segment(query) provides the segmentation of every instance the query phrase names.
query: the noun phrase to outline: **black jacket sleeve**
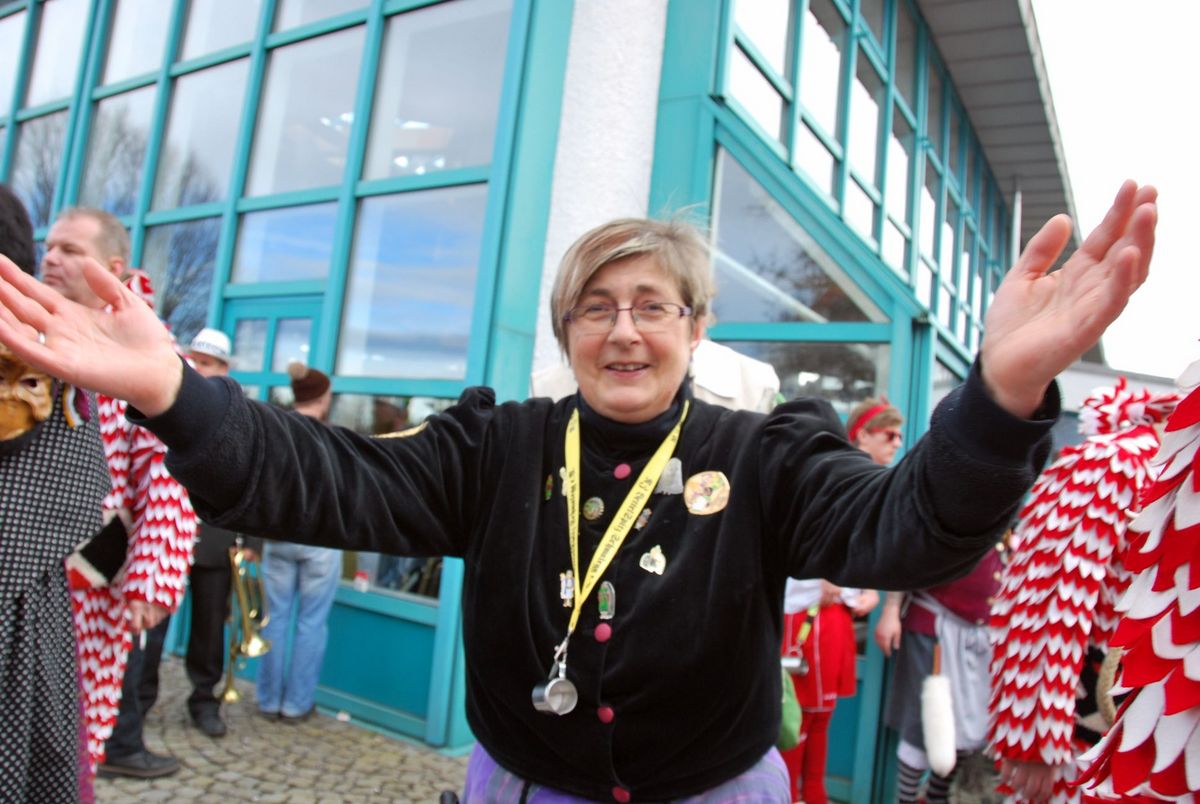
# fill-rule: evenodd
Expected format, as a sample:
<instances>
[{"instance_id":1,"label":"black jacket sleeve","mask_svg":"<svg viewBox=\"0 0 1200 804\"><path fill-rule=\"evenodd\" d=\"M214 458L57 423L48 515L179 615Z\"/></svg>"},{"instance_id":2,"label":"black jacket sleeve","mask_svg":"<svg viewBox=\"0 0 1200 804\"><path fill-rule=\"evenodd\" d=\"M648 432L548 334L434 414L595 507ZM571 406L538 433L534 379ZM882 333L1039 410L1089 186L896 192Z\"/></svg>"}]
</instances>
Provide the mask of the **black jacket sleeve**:
<instances>
[{"instance_id":1,"label":"black jacket sleeve","mask_svg":"<svg viewBox=\"0 0 1200 804\"><path fill-rule=\"evenodd\" d=\"M877 467L866 454L848 446L841 424L829 404L811 399L786 403L775 410L764 431L762 478L767 529L780 537L780 555L792 577L824 577L844 585L886 589L918 588L965 574L1011 522L1050 449L1049 432L1060 406L1055 385L1032 420L1017 419L996 405L985 392L977 363L965 383L947 396L935 410L929 430L893 468Z\"/></svg>"}]
</instances>

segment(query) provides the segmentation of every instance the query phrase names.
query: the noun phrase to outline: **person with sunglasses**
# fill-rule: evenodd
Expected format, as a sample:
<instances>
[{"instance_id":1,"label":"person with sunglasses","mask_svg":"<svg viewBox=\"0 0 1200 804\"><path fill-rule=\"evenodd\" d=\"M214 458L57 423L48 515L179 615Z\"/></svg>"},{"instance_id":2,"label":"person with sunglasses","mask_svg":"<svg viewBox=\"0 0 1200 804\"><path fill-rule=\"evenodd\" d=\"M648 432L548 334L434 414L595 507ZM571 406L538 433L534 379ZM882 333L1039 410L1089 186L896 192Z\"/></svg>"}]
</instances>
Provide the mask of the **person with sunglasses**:
<instances>
[{"instance_id":1,"label":"person with sunglasses","mask_svg":"<svg viewBox=\"0 0 1200 804\"><path fill-rule=\"evenodd\" d=\"M1001 564L998 550L992 550L964 577L933 587L908 592L888 591L875 628L874 639L886 657L893 658L894 668L884 710L883 723L898 733L896 799L899 804L914 804L921 799L932 804L948 802L958 764L956 760L948 771L938 759L940 754L960 760L979 751L986 745L987 699L990 684L987 624L990 601L996 591ZM851 412L848 422L850 439L877 461L891 461L902 442L902 415L885 400L866 399ZM944 708L935 704L946 699L931 692L930 705L922 706L925 679L940 671L950 678L955 746L926 745L926 721L934 717L946 723ZM922 781L926 774L924 797L920 796Z\"/></svg>"}]
</instances>

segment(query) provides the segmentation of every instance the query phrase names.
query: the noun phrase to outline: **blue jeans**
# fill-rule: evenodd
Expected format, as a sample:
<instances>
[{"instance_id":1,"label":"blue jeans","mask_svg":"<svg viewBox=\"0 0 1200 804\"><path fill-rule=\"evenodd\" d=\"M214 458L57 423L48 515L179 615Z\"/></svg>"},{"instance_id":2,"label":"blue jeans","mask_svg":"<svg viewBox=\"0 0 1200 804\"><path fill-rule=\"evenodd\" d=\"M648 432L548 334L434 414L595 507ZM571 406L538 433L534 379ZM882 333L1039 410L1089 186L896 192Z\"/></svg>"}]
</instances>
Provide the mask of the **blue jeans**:
<instances>
[{"instance_id":1,"label":"blue jeans","mask_svg":"<svg viewBox=\"0 0 1200 804\"><path fill-rule=\"evenodd\" d=\"M256 694L260 711L294 717L306 714L314 705L314 696L321 669L327 641L327 620L341 576L341 552L332 549L269 541L264 545L262 565L269 620L262 633L271 644L270 650L259 659ZM294 605L297 609L294 634L289 634L292 622L291 613Z\"/></svg>"}]
</instances>

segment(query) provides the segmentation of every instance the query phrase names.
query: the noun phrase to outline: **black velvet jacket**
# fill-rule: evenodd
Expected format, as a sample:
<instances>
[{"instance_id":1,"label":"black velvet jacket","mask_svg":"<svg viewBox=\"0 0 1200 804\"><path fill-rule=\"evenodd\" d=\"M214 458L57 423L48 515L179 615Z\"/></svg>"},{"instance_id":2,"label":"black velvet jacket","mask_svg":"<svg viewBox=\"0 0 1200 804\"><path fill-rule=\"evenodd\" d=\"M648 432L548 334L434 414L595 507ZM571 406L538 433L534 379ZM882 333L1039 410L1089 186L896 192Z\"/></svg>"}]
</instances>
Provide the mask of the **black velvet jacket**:
<instances>
[{"instance_id":1,"label":"black velvet jacket","mask_svg":"<svg viewBox=\"0 0 1200 804\"><path fill-rule=\"evenodd\" d=\"M777 735L780 697L778 664L782 590L786 576L823 577L848 586L883 589L923 588L967 572L1012 518L1048 451L1051 420L1019 421L998 408L986 395L976 369L967 383L940 403L929 431L892 470L879 467L850 445L831 406L812 399L784 403L770 415L736 412L693 400L676 453L683 481L702 471L722 471L731 486L726 508L707 515L689 513L680 494L652 494L649 523L629 535L604 576L616 591L610 639L599 641L595 591L587 601L569 650L568 675L579 689L579 706L566 717L538 713L531 704L531 688L547 679L554 648L564 637L570 613L559 598L560 574L571 567L561 477L565 424L579 398L498 404L488 389L468 389L456 406L403 438L370 438L245 400L230 380L204 380L187 369L179 400L167 413L143 422L169 445L168 468L185 486L204 521L248 533L289 533L298 541L349 549L465 558L463 617L469 722L477 738L501 765L529 780L593 799L608 799L617 785L643 801L693 795L743 772L769 751ZM643 426L620 425L583 410L582 499L601 497L604 516L581 527L581 569L586 567L599 537L657 445L678 418L679 398L671 411ZM641 558L657 546L666 561L661 576L640 567ZM623 461L633 470L622 480L612 472ZM1046 412L1057 415L1057 392L1052 389ZM597 716L601 706L612 710L610 723Z\"/></svg>"}]
</instances>

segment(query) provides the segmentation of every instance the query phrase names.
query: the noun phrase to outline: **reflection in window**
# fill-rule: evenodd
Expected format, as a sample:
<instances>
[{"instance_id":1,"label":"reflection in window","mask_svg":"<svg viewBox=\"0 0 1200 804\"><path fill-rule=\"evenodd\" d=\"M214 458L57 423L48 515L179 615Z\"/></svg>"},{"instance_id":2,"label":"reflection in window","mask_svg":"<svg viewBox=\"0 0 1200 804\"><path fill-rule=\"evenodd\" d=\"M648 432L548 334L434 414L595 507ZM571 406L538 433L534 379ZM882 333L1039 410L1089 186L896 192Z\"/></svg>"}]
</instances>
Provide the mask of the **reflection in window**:
<instances>
[{"instance_id":1,"label":"reflection in window","mask_svg":"<svg viewBox=\"0 0 1200 804\"><path fill-rule=\"evenodd\" d=\"M366 0L280 0L273 31L281 31L350 11L360 9L369 4Z\"/></svg>"},{"instance_id":2,"label":"reflection in window","mask_svg":"<svg viewBox=\"0 0 1200 804\"><path fill-rule=\"evenodd\" d=\"M935 154L940 154L942 150L942 119L943 89L940 74L931 62L927 71L927 106L926 133L931 147Z\"/></svg>"},{"instance_id":3,"label":"reflection in window","mask_svg":"<svg viewBox=\"0 0 1200 804\"><path fill-rule=\"evenodd\" d=\"M182 76L175 81L169 117L161 147L152 209L167 209L222 200L228 193L230 167L233 163L249 60L241 59ZM228 111L223 114L211 114L214 107Z\"/></svg>"},{"instance_id":4,"label":"reflection in window","mask_svg":"<svg viewBox=\"0 0 1200 804\"><path fill-rule=\"evenodd\" d=\"M884 24L885 4L884 0L860 0L860 13L876 41L880 43L884 42Z\"/></svg>"},{"instance_id":5,"label":"reflection in window","mask_svg":"<svg viewBox=\"0 0 1200 804\"><path fill-rule=\"evenodd\" d=\"M261 372L265 369L265 355L268 320L259 318L243 318L237 321L233 342L233 359L231 365L231 371Z\"/></svg>"},{"instance_id":6,"label":"reflection in window","mask_svg":"<svg viewBox=\"0 0 1200 804\"><path fill-rule=\"evenodd\" d=\"M68 112L63 111L29 120L21 124L16 131L17 140L14 163L11 174L11 188L21 199L29 212L34 228L48 225L54 198L54 190L64 154L64 138Z\"/></svg>"},{"instance_id":7,"label":"reflection in window","mask_svg":"<svg viewBox=\"0 0 1200 804\"><path fill-rule=\"evenodd\" d=\"M889 213L897 220L907 224L911 224L909 173L911 162L913 157L914 141L913 131L907 120L897 107L894 111L892 132L888 142L886 205Z\"/></svg>"},{"instance_id":8,"label":"reflection in window","mask_svg":"<svg viewBox=\"0 0 1200 804\"><path fill-rule=\"evenodd\" d=\"M877 207L872 199L862 188L856 179L851 178L846 184L843 215L844 219L865 239L874 240L875 236L874 227Z\"/></svg>"},{"instance_id":9,"label":"reflection in window","mask_svg":"<svg viewBox=\"0 0 1200 804\"><path fill-rule=\"evenodd\" d=\"M212 288L213 274L220 231L220 218L210 218L154 227L148 230L141 263L151 277L155 291L157 312L168 323L179 343L189 343L194 335L205 325Z\"/></svg>"},{"instance_id":10,"label":"reflection in window","mask_svg":"<svg viewBox=\"0 0 1200 804\"><path fill-rule=\"evenodd\" d=\"M730 93L747 111L758 125L762 127L768 136L778 141L782 136L783 100L771 84L741 50L736 47L731 52L730 83Z\"/></svg>"},{"instance_id":11,"label":"reflection in window","mask_svg":"<svg viewBox=\"0 0 1200 804\"><path fill-rule=\"evenodd\" d=\"M399 432L422 423L425 419L450 407L455 400L427 397L379 396L351 394L335 394L330 414L330 422L365 434L376 435ZM375 553L360 552L346 555L347 560L352 558L359 578L365 577L371 590L410 594L435 599L439 596L441 558L404 557Z\"/></svg>"},{"instance_id":12,"label":"reflection in window","mask_svg":"<svg viewBox=\"0 0 1200 804\"><path fill-rule=\"evenodd\" d=\"M716 241L716 275L719 291L714 302L718 321L762 322L801 321L805 322L885 320L881 312L875 306L796 223L736 161L722 151L719 164L719 181L713 227Z\"/></svg>"},{"instance_id":13,"label":"reflection in window","mask_svg":"<svg viewBox=\"0 0 1200 804\"><path fill-rule=\"evenodd\" d=\"M318 204L248 213L241 218L230 282L238 284L323 279L328 275L331 260L337 203Z\"/></svg>"},{"instance_id":14,"label":"reflection in window","mask_svg":"<svg viewBox=\"0 0 1200 804\"><path fill-rule=\"evenodd\" d=\"M26 17L26 11L20 11L9 15L0 19L0 120L8 115L15 93L15 83L20 55Z\"/></svg>"},{"instance_id":15,"label":"reflection in window","mask_svg":"<svg viewBox=\"0 0 1200 804\"><path fill-rule=\"evenodd\" d=\"M908 254L908 248L909 244L907 236L889 219L884 222L883 232L882 255L886 263L901 277L907 278Z\"/></svg>"},{"instance_id":16,"label":"reflection in window","mask_svg":"<svg viewBox=\"0 0 1200 804\"><path fill-rule=\"evenodd\" d=\"M735 22L770 66L780 76L788 80L788 66L791 0L735 0Z\"/></svg>"},{"instance_id":17,"label":"reflection in window","mask_svg":"<svg viewBox=\"0 0 1200 804\"><path fill-rule=\"evenodd\" d=\"M850 122L848 126L848 151L851 163L862 178L873 185L877 185L879 178L877 173L878 153L878 137L881 114L880 104L884 101L885 85L865 55L860 51L856 71L856 77L851 87L850 112Z\"/></svg>"},{"instance_id":18,"label":"reflection in window","mask_svg":"<svg viewBox=\"0 0 1200 804\"><path fill-rule=\"evenodd\" d=\"M794 160L807 176L825 193L831 195L835 178L835 162L833 156L823 143L807 125L802 123L799 127L794 146Z\"/></svg>"},{"instance_id":19,"label":"reflection in window","mask_svg":"<svg viewBox=\"0 0 1200 804\"><path fill-rule=\"evenodd\" d=\"M48 0L42 5L37 43L25 106L30 107L72 96L79 69L79 60L84 48L84 36L88 13L89 0Z\"/></svg>"},{"instance_id":20,"label":"reflection in window","mask_svg":"<svg viewBox=\"0 0 1200 804\"><path fill-rule=\"evenodd\" d=\"M288 363L294 360L309 365L312 324L312 318L282 318L276 322L274 346L270 370L276 372L286 372Z\"/></svg>"},{"instance_id":21,"label":"reflection in window","mask_svg":"<svg viewBox=\"0 0 1200 804\"><path fill-rule=\"evenodd\" d=\"M261 0L190 0L180 60L186 60L247 42L253 37L260 16Z\"/></svg>"},{"instance_id":22,"label":"reflection in window","mask_svg":"<svg viewBox=\"0 0 1200 804\"><path fill-rule=\"evenodd\" d=\"M959 139L961 131L960 124L960 117L956 109L952 108L949 115L949 136L946 163L946 169L947 175L959 175L960 171L959 163L960 147Z\"/></svg>"},{"instance_id":23,"label":"reflection in window","mask_svg":"<svg viewBox=\"0 0 1200 804\"><path fill-rule=\"evenodd\" d=\"M896 23L895 86L907 103L910 109L915 109L916 93L916 25L906 2L898 2L896 13Z\"/></svg>"},{"instance_id":24,"label":"reflection in window","mask_svg":"<svg viewBox=\"0 0 1200 804\"><path fill-rule=\"evenodd\" d=\"M937 199L939 195L940 177L932 164L927 163L924 183L922 184L920 196L920 241L921 253L932 258L934 254L937 219Z\"/></svg>"},{"instance_id":25,"label":"reflection in window","mask_svg":"<svg viewBox=\"0 0 1200 804\"><path fill-rule=\"evenodd\" d=\"M803 397L814 397L828 400L843 419L852 407L866 397L887 393L890 352L888 344L786 342L742 342L723 342L738 352L772 364L780 378L782 396L788 400Z\"/></svg>"},{"instance_id":26,"label":"reflection in window","mask_svg":"<svg viewBox=\"0 0 1200 804\"><path fill-rule=\"evenodd\" d=\"M959 221L958 204L947 194L946 201L946 209L942 225L939 260L939 271L943 282L952 282L953 259L956 248L957 230Z\"/></svg>"},{"instance_id":27,"label":"reflection in window","mask_svg":"<svg viewBox=\"0 0 1200 804\"><path fill-rule=\"evenodd\" d=\"M467 4L451 3L391 17L387 27L363 178L376 179L488 164L491 160L503 73L511 7L511 0L488 0L482 3Z\"/></svg>"},{"instance_id":28,"label":"reflection in window","mask_svg":"<svg viewBox=\"0 0 1200 804\"><path fill-rule=\"evenodd\" d=\"M809 4L803 27L801 50L800 98L806 111L823 129L828 136L835 136L837 132L838 106L838 93L845 25L840 15L828 0L813 0Z\"/></svg>"},{"instance_id":29,"label":"reflection in window","mask_svg":"<svg viewBox=\"0 0 1200 804\"><path fill-rule=\"evenodd\" d=\"M438 379L464 379L473 310L472 290L477 277L487 192L486 186L474 185L370 198L361 202L338 349L337 372L341 375Z\"/></svg>"},{"instance_id":30,"label":"reflection in window","mask_svg":"<svg viewBox=\"0 0 1200 804\"><path fill-rule=\"evenodd\" d=\"M935 360L931 379L930 414L935 409L938 403L955 388L962 383L963 379L956 374L940 360Z\"/></svg>"},{"instance_id":31,"label":"reflection in window","mask_svg":"<svg viewBox=\"0 0 1200 804\"><path fill-rule=\"evenodd\" d=\"M102 208L118 216L134 213L136 206L149 138L156 86L151 86L107 98L97 103L91 130L87 161L80 196L80 205Z\"/></svg>"},{"instance_id":32,"label":"reflection in window","mask_svg":"<svg viewBox=\"0 0 1200 804\"><path fill-rule=\"evenodd\" d=\"M103 77L103 84L110 84L158 69L162 63L172 5L161 0L118 0L107 50L107 59Z\"/></svg>"},{"instance_id":33,"label":"reflection in window","mask_svg":"<svg viewBox=\"0 0 1200 804\"><path fill-rule=\"evenodd\" d=\"M354 102L364 37L363 25L276 49L271 53L254 141L247 195L253 196L335 185L341 183L353 116Z\"/></svg>"}]
</instances>

